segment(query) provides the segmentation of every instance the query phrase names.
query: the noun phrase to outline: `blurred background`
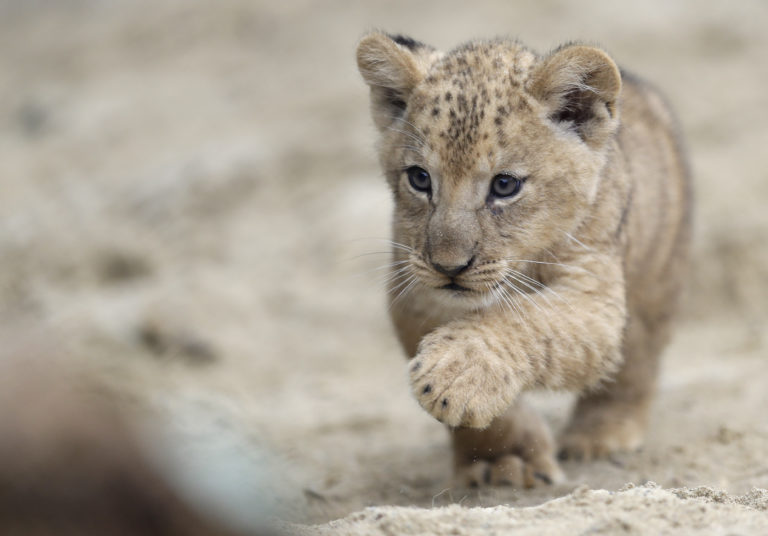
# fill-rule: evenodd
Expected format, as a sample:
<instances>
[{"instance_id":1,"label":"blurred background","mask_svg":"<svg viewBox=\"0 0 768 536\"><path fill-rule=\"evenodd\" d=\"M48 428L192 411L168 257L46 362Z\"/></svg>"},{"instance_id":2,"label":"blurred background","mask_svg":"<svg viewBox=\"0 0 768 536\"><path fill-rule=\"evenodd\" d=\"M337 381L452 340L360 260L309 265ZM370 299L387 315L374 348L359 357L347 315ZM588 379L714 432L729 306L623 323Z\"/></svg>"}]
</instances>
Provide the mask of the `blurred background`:
<instances>
[{"instance_id":1,"label":"blurred background","mask_svg":"<svg viewBox=\"0 0 768 536\"><path fill-rule=\"evenodd\" d=\"M11 431L38 423L36 383L17 374L31 358L83 372L71 385L115 404L134 421L176 430L164 448L176 458L192 443L207 445L231 436L237 459L256 472L227 488L254 494L265 510L294 521L323 522L373 504L534 504L568 492L580 483L611 488L652 479L667 487L712 485L740 493L754 486L768 487L768 394L763 390L768 373L768 151L768 4L759 0L663 2L563 1L404 2L193 0L0 0L0 357L18 365L4 369L6 382L31 386L5 401L0 411L20 415ZM355 68L356 40L373 27L403 33L447 50L471 38L511 34L542 53L570 39L603 45L621 65L660 86L677 111L690 153L697 198L694 261L677 337L669 349L649 443L641 453L618 460L566 465L569 483L528 493L502 489L473 492L450 490L447 436L409 396L403 359L388 322L379 266L386 264L390 200L376 160L367 91ZM556 429L565 421L569 397L544 394L538 402ZM193 470L206 483L231 473L213 463L215 476Z\"/></svg>"}]
</instances>

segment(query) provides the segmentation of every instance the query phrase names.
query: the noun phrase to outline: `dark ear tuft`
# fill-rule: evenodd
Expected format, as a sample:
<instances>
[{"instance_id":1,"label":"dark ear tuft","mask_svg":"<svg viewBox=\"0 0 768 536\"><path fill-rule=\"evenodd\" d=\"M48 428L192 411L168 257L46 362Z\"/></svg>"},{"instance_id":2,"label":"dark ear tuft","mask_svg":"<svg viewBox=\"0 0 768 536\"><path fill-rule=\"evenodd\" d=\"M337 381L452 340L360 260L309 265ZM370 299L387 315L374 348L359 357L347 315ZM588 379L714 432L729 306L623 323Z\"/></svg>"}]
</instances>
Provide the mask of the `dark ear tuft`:
<instances>
[{"instance_id":1,"label":"dark ear tuft","mask_svg":"<svg viewBox=\"0 0 768 536\"><path fill-rule=\"evenodd\" d=\"M389 38L393 40L396 43L407 48L412 51L426 46L425 44L415 40L413 38L399 34L387 34Z\"/></svg>"},{"instance_id":2,"label":"dark ear tuft","mask_svg":"<svg viewBox=\"0 0 768 536\"><path fill-rule=\"evenodd\" d=\"M393 109L397 113L395 114L399 115L406 110L407 104L402 95L396 91L385 87L382 91L383 101Z\"/></svg>"},{"instance_id":3,"label":"dark ear tuft","mask_svg":"<svg viewBox=\"0 0 768 536\"><path fill-rule=\"evenodd\" d=\"M578 128L588 122L593 116L589 100L589 95L586 91L574 90L563 96L565 105L550 115L551 119L557 122L567 122L571 123Z\"/></svg>"},{"instance_id":4,"label":"dark ear tuft","mask_svg":"<svg viewBox=\"0 0 768 536\"><path fill-rule=\"evenodd\" d=\"M544 60L534 73L529 84L529 90L533 96L548 107L550 119L575 130L584 141L593 146L600 146L614 133L618 125L617 101L621 88L621 75L615 63L603 50L585 46L568 46L560 49Z\"/></svg>"}]
</instances>

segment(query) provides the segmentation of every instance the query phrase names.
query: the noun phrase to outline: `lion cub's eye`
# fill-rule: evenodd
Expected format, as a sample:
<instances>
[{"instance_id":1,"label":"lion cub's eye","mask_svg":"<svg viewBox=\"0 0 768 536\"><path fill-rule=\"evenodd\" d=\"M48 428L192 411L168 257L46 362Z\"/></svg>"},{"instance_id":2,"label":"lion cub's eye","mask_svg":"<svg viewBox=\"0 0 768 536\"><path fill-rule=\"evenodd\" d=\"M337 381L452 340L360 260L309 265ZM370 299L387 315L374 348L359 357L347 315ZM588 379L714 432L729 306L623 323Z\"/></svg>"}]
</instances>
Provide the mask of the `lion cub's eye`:
<instances>
[{"instance_id":1,"label":"lion cub's eye","mask_svg":"<svg viewBox=\"0 0 768 536\"><path fill-rule=\"evenodd\" d=\"M504 174L499 174L494 177L491 187L491 195L498 197L511 197L519 193L522 187L523 180L513 176Z\"/></svg>"},{"instance_id":2,"label":"lion cub's eye","mask_svg":"<svg viewBox=\"0 0 768 536\"><path fill-rule=\"evenodd\" d=\"M431 179L429 173L425 170L417 166L410 166L406 171L410 184L415 190L428 193L431 191Z\"/></svg>"}]
</instances>

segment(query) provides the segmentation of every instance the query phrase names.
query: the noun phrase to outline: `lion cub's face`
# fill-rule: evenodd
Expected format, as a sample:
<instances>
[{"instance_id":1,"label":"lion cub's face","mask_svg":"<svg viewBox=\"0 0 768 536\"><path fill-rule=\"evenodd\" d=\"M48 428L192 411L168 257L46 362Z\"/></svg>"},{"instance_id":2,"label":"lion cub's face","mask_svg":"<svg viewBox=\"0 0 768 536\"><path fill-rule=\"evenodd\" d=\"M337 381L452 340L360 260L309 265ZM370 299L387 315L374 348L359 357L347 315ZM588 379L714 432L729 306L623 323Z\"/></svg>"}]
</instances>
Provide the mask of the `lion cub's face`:
<instances>
[{"instance_id":1,"label":"lion cub's face","mask_svg":"<svg viewBox=\"0 0 768 536\"><path fill-rule=\"evenodd\" d=\"M596 195L607 143L617 127L615 103L620 87L620 76L614 64L601 50L585 47L567 47L542 60L516 43L496 42L464 46L446 55L406 38L376 34L366 37L358 47L358 67L371 88L373 117L381 132L380 159L395 198L396 273L391 290L394 297L405 288L418 287L473 308L504 300L511 290L533 291L539 283L528 276L547 250L567 236L584 217Z\"/></svg>"}]
</instances>

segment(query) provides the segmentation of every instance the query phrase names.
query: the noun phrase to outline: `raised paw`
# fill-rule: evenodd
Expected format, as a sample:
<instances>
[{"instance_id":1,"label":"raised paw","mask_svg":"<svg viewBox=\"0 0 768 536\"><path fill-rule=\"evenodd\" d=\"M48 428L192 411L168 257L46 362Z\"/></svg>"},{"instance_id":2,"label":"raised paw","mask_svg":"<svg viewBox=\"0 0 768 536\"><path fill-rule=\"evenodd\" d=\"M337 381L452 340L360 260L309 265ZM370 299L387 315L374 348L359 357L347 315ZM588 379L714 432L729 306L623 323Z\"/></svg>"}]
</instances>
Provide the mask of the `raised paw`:
<instances>
[{"instance_id":1,"label":"raised paw","mask_svg":"<svg viewBox=\"0 0 768 536\"><path fill-rule=\"evenodd\" d=\"M519 390L512 368L498 356L489 351L483 343L469 338L460 341L449 334L434 333L426 337L419 353L412 361L410 367L410 377L413 392L422 407L438 420L450 426L462 426L480 428L488 426L494 418L503 413L515 398Z\"/></svg>"}]
</instances>

